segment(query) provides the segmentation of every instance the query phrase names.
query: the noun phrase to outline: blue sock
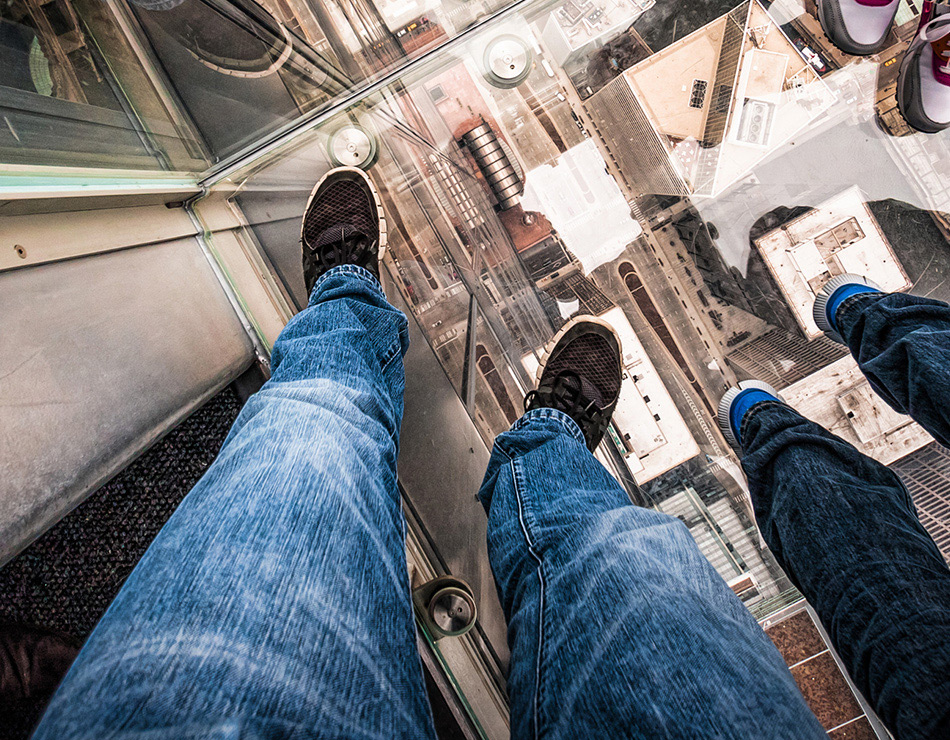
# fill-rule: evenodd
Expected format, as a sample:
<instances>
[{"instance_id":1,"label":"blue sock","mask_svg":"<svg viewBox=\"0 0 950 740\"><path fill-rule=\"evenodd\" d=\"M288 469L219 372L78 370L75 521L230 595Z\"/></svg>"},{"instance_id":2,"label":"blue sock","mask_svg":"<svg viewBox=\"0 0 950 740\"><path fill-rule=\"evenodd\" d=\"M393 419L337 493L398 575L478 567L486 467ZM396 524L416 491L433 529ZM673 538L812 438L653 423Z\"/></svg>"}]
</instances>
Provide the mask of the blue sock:
<instances>
[{"instance_id":1,"label":"blue sock","mask_svg":"<svg viewBox=\"0 0 950 740\"><path fill-rule=\"evenodd\" d=\"M755 405L764 401L779 401L779 399L767 392L759 389L752 388L741 391L732 402L729 412L729 421L737 440L741 442L740 429L742 420L745 414Z\"/></svg>"},{"instance_id":2,"label":"blue sock","mask_svg":"<svg viewBox=\"0 0 950 740\"><path fill-rule=\"evenodd\" d=\"M881 293L878 289L862 284L850 283L841 286L831 295L826 306L826 312L830 325L837 331L836 313L842 302L851 296L863 293Z\"/></svg>"}]
</instances>

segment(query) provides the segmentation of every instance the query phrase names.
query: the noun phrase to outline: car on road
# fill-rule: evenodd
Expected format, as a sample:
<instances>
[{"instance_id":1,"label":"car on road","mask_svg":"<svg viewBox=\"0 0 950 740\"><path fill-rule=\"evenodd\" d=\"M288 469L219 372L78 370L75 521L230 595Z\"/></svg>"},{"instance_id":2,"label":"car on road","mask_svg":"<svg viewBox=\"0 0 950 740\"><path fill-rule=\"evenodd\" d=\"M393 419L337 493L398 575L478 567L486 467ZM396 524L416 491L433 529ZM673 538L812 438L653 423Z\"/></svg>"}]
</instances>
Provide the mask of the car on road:
<instances>
[{"instance_id":1,"label":"car on road","mask_svg":"<svg viewBox=\"0 0 950 740\"><path fill-rule=\"evenodd\" d=\"M822 74L828 71L827 65L820 55L818 54L808 46L803 38L799 37L794 40L794 44L799 50L808 63L820 74Z\"/></svg>"}]
</instances>

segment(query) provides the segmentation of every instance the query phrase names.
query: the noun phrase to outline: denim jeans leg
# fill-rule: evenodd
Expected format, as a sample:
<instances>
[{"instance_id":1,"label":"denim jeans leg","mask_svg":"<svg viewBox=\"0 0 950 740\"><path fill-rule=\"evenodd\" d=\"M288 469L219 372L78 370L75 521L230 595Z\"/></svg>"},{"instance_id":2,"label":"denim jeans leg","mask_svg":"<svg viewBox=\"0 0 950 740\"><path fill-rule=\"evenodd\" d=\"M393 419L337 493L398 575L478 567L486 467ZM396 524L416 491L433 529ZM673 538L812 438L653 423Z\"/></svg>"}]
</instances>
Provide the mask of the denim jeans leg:
<instances>
[{"instance_id":1,"label":"denim jeans leg","mask_svg":"<svg viewBox=\"0 0 950 740\"><path fill-rule=\"evenodd\" d=\"M898 740L919 740L950 737L950 573L936 545L920 523L907 490L893 472L783 404L768 402L755 405L744 417L741 432L745 452L742 463L749 481L756 518L765 540L781 566L814 607L854 681Z\"/></svg>"},{"instance_id":2,"label":"denim jeans leg","mask_svg":"<svg viewBox=\"0 0 950 740\"><path fill-rule=\"evenodd\" d=\"M836 313L837 326L859 366L873 387L895 410L909 415L945 446L950 446L950 306L943 302L907 294L864 293L846 299Z\"/></svg>"},{"instance_id":3,"label":"denim jeans leg","mask_svg":"<svg viewBox=\"0 0 950 740\"><path fill-rule=\"evenodd\" d=\"M806 705L783 660L767 636L700 551L685 526L676 518L632 505L624 491L587 449L576 423L557 410L539 409L529 412L496 442L479 496L488 513L488 553L508 623L508 639L512 654L508 683L514 739L535 738L739 738L806 740L826 735Z\"/></svg>"},{"instance_id":4,"label":"denim jeans leg","mask_svg":"<svg viewBox=\"0 0 950 740\"><path fill-rule=\"evenodd\" d=\"M89 639L55 695L35 737L42 740L136 738L180 740L216 738L435 738L416 645L395 466L405 390L402 358L408 343L406 318L387 303L375 277L356 266L329 270L316 284L308 307L288 324L273 347L273 378L245 405L216 460L161 531Z\"/></svg>"}]
</instances>

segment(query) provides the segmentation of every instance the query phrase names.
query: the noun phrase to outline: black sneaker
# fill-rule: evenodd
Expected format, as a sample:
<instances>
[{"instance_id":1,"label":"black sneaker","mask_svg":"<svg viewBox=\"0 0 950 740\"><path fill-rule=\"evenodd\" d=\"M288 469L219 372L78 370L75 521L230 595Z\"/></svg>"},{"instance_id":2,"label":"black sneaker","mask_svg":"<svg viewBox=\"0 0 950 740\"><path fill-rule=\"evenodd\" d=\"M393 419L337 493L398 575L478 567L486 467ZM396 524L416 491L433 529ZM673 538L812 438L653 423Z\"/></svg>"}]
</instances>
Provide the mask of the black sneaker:
<instances>
[{"instance_id":1,"label":"black sneaker","mask_svg":"<svg viewBox=\"0 0 950 740\"><path fill-rule=\"evenodd\" d=\"M613 328L605 322L590 316L579 316L567 323L552 341L552 348L542 360L538 378L538 388L526 394L524 405L526 411L539 408L554 408L567 414L578 424L591 451L595 450L606 432L619 398L623 372L620 340Z\"/></svg>"},{"instance_id":2,"label":"black sneaker","mask_svg":"<svg viewBox=\"0 0 950 740\"><path fill-rule=\"evenodd\" d=\"M319 277L333 267L345 264L360 265L379 278L379 261L384 256L387 240L386 222L379 196L372 182L363 170L352 167L338 167L327 172L314 187L306 207L301 233L304 279L309 294Z\"/></svg>"},{"instance_id":3,"label":"black sneaker","mask_svg":"<svg viewBox=\"0 0 950 740\"><path fill-rule=\"evenodd\" d=\"M818 17L823 30L833 44L845 53L862 56L868 56L880 52L885 46L900 4L899 0L818 0Z\"/></svg>"}]
</instances>

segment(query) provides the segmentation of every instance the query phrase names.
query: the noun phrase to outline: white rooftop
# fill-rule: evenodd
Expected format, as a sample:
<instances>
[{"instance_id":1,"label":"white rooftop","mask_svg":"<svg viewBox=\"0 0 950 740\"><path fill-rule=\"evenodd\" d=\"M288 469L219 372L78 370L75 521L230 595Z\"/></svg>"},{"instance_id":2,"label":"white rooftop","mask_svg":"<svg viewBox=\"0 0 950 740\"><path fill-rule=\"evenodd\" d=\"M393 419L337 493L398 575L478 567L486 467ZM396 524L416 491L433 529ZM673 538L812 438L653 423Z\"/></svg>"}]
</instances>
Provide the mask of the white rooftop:
<instances>
[{"instance_id":1,"label":"white rooftop","mask_svg":"<svg viewBox=\"0 0 950 740\"><path fill-rule=\"evenodd\" d=\"M816 293L829 279L843 273L856 273L875 281L887 292L900 291L910 287L910 283L880 227L866 204L866 199L859 187L852 187L795 220L767 234L756 241L756 245L768 268L778 284L796 319L807 337L816 338L821 334L812 317L812 309Z\"/></svg>"},{"instance_id":2,"label":"white rooftop","mask_svg":"<svg viewBox=\"0 0 950 740\"><path fill-rule=\"evenodd\" d=\"M754 167L806 129L834 104L835 96L759 1L748 2L737 69L720 69L720 59L731 52L728 30L735 22L725 15L679 40L625 71L624 76L657 132L667 139L673 151L671 158L695 195L716 196L746 176ZM698 151L694 146L681 146L683 141L697 144L713 135L706 125L726 113L726 127L721 140Z\"/></svg>"},{"instance_id":3,"label":"white rooftop","mask_svg":"<svg viewBox=\"0 0 950 740\"><path fill-rule=\"evenodd\" d=\"M526 211L536 211L544 213L558 232L567 248L580 262L586 274L598 267L619 257L626 247L643 233L643 228L631 215L631 209L617 183L606 171L606 165L595 143L589 139L558 156L556 165L543 165L528 172L525 177L525 189L520 202Z\"/></svg>"},{"instance_id":4,"label":"white rooftop","mask_svg":"<svg viewBox=\"0 0 950 740\"><path fill-rule=\"evenodd\" d=\"M625 377L622 383L620 399L613 417L614 422L628 449L624 456L637 484L643 484L696 456L701 451L622 309L614 308L599 317L614 327L621 340ZM522 362L529 373L534 374L539 366L533 355L527 355Z\"/></svg>"},{"instance_id":5,"label":"white rooftop","mask_svg":"<svg viewBox=\"0 0 950 740\"><path fill-rule=\"evenodd\" d=\"M932 437L909 417L899 414L889 407L872 389L852 357L846 356L782 390L782 395L796 410L857 447L862 452L884 464L888 465L933 441Z\"/></svg>"},{"instance_id":6,"label":"white rooftop","mask_svg":"<svg viewBox=\"0 0 950 740\"><path fill-rule=\"evenodd\" d=\"M556 63L561 64L571 53L599 40L616 34L626 29L646 11L656 5L656 0L565 0L553 8L543 25L542 35Z\"/></svg>"},{"instance_id":7,"label":"white rooftop","mask_svg":"<svg viewBox=\"0 0 950 740\"><path fill-rule=\"evenodd\" d=\"M375 5L381 15L384 19L390 31L397 31L410 22L429 12L439 9L441 3L437 0L375 0Z\"/></svg>"}]
</instances>

